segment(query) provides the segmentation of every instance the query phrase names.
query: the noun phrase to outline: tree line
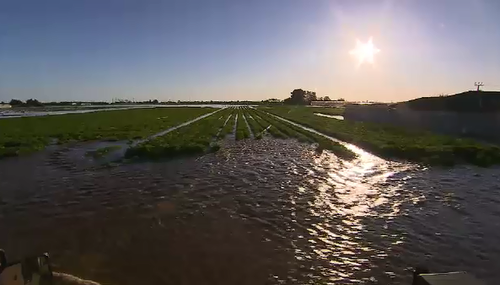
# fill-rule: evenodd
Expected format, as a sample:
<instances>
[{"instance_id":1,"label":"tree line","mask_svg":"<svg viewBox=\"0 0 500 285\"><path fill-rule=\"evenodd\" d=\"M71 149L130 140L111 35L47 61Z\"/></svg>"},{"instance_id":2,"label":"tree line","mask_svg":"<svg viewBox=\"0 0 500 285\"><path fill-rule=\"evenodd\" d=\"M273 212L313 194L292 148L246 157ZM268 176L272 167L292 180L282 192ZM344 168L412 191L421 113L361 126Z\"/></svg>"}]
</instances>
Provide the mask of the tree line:
<instances>
[{"instance_id":1,"label":"tree line","mask_svg":"<svg viewBox=\"0 0 500 285\"><path fill-rule=\"evenodd\" d=\"M283 101L284 104L301 105L310 105L312 101L331 101L330 97L329 96L319 97L317 96L316 92L304 90L302 89L295 89L291 92L291 96Z\"/></svg>"},{"instance_id":2,"label":"tree line","mask_svg":"<svg viewBox=\"0 0 500 285\"><path fill-rule=\"evenodd\" d=\"M36 99L29 99L25 102L24 102L21 100L16 99L12 99L8 104L14 107L36 107L43 106L43 104L39 101Z\"/></svg>"}]
</instances>

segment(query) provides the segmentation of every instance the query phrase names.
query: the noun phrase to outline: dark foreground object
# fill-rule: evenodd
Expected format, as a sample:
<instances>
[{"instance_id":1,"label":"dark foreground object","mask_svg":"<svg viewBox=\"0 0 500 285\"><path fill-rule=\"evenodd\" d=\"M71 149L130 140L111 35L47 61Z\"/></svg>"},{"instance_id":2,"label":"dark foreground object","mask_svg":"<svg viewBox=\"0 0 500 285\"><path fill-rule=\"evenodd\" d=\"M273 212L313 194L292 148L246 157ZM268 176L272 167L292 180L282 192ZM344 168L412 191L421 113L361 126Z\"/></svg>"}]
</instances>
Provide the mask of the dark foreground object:
<instances>
[{"instance_id":1,"label":"dark foreground object","mask_svg":"<svg viewBox=\"0 0 500 285\"><path fill-rule=\"evenodd\" d=\"M484 283L466 272L450 272L448 273L424 273L420 274L416 273L414 276L413 285L484 285Z\"/></svg>"}]
</instances>

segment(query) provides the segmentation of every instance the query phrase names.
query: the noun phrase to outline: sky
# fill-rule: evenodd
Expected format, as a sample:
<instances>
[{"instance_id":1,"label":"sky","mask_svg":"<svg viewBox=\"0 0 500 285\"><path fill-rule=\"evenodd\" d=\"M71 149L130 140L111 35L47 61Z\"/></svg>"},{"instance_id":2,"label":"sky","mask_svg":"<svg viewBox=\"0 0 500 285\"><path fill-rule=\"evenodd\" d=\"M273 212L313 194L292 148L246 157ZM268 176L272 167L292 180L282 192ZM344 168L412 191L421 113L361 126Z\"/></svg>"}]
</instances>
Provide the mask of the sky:
<instances>
[{"instance_id":1,"label":"sky","mask_svg":"<svg viewBox=\"0 0 500 285\"><path fill-rule=\"evenodd\" d=\"M474 81L483 81L485 90L500 90L500 1L496 0L177 0L0 0L0 101L35 98L41 101L109 101L115 98L142 100L259 100L270 98L287 98L293 89L300 88L317 92L318 96L358 101L398 102L418 97L451 94L474 89ZM375 53L373 63L365 62L360 65L358 59L349 52L356 47L357 41L368 42L370 38L380 52Z\"/></svg>"}]
</instances>

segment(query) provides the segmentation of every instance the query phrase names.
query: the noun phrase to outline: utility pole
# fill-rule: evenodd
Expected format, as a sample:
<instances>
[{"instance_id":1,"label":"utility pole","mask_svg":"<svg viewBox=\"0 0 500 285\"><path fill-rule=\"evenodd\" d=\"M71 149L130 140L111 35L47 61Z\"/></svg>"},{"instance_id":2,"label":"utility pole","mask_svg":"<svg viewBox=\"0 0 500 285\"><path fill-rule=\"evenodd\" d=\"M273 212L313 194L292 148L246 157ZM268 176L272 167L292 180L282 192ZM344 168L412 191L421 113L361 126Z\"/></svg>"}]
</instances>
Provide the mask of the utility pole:
<instances>
[{"instance_id":1,"label":"utility pole","mask_svg":"<svg viewBox=\"0 0 500 285\"><path fill-rule=\"evenodd\" d=\"M485 85L484 84L483 82L475 82L474 86L475 85L477 87L477 91L481 91L480 88Z\"/></svg>"},{"instance_id":2,"label":"utility pole","mask_svg":"<svg viewBox=\"0 0 500 285\"><path fill-rule=\"evenodd\" d=\"M475 86L477 87L477 92L481 91L480 88L485 85L484 84L483 82L475 82ZM479 108L482 109L483 107L482 97L481 94L477 94L479 95Z\"/></svg>"}]
</instances>

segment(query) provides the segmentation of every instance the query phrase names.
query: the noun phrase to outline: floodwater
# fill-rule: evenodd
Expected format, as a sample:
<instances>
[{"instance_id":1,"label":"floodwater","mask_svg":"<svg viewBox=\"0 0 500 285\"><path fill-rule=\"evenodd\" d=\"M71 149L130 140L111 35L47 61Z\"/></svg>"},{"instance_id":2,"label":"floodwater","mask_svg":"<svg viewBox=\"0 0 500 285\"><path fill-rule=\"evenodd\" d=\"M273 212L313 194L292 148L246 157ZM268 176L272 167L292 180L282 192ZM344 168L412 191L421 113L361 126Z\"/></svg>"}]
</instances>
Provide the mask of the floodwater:
<instances>
[{"instance_id":1,"label":"floodwater","mask_svg":"<svg viewBox=\"0 0 500 285\"><path fill-rule=\"evenodd\" d=\"M340 115L331 115L320 113L314 113L315 115L323 117L331 118L339 120L344 120L344 117Z\"/></svg>"},{"instance_id":2,"label":"floodwater","mask_svg":"<svg viewBox=\"0 0 500 285\"><path fill-rule=\"evenodd\" d=\"M17 109L6 109L0 110L0 119L16 118L23 117L33 117L53 115L78 114L106 111L123 110L135 109L156 108L170 108L193 107L200 107L225 108L229 106L238 107L241 105L231 105L209 104L203 104L183 105L179 104L179 105L108 105L103 105L83 106L76 109L61 110L61 107L57 107L33 108L32 109L26 108L21 111L17 111Z\"/></svg>"},{"instance_id":3,"label":"floodwater","mask_svg":"<svg viewBox=\"0 0 500 285\"><path fill-rule=\"evenodd\" d=\"M127 163L113 166L99 165L84 157L85 149L82 145L57 147L26 157L0 160L0 245L13 257L50 251L54 270L109 284L411 284L411 267L422 264L435 271L468 270L491 285L499 279L500 245L500 168L487 169L465 166L450 169L430 168L383 160L353 147L361 157L350 162L340 160L328 152L316 153L311 147L292 141L262 139L227 143L219 152L199 157L160 162Z\"/></svg>"}]
</instances>

